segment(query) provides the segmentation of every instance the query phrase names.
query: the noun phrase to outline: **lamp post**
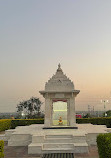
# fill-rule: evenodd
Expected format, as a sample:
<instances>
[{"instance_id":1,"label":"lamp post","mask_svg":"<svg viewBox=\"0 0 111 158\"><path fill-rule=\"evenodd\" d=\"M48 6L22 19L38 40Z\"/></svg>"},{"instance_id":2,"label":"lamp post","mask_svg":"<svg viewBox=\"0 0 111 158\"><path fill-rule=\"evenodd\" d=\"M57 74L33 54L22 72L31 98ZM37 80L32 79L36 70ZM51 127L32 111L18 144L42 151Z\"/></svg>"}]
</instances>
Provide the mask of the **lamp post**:
<instances>
[{"instance_id":1,"label":"lamp post","mask_svg":"<svg viewBox=\"0 0 111 158\"><path fill-rule=\"evenodd\" d=\"M25 114L23 110L21 113L22 118L26 117L25 116Z\"/></svg>"},{"instance_id":2,"label":"lamp post","mask_svg":"<svg viewBox=\"0 0 111 158\"><path fill-rule=\"evenodd\" d=\"M106 103L108 103L108 100L101 100L102 103L104 103L104 109L105 117L107 117L106 108Z\"/></svg>"}]
</instances>

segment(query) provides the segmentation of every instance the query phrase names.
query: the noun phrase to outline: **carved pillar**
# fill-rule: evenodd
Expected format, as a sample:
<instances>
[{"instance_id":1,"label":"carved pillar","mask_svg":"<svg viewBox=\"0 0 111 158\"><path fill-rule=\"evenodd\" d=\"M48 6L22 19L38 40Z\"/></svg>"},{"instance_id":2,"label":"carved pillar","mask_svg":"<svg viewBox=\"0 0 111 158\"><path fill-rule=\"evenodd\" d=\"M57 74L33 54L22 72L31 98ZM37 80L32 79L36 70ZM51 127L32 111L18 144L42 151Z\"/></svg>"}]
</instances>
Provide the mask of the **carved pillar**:
<instances>
[{"instance_id":1,"label":"carved pillar","mask_svg":"<svg viewBox=\"0 0 111 158\"><path fill-rule=\"evenodd\" d=\"M70 125L71 127L75 126L76 122L75 113L75 96L72 95L70 98Z\"/></svg>"},{"instance_id":2,"label":"carved pillar","mask_svg":"<svg viewBox=\"0 0 111 158\"><path fill-rule=\"evenodd\" d=\"M67 99L67 125L70 126L70 101L71 100Z\"/></svg>"},{"instance_id":3,"label":"carved pillar","mask_svg":"<svg viewBox=\"0 0 111 158\"><path fill-rule=\"evenodd\" d=\"M50 123L51 119L51 104L50 106L51 103L50 98L48 94L46 94L45 99L45 125L46 127L50 127L51 121Z\"/></svg>"}]
</instances>

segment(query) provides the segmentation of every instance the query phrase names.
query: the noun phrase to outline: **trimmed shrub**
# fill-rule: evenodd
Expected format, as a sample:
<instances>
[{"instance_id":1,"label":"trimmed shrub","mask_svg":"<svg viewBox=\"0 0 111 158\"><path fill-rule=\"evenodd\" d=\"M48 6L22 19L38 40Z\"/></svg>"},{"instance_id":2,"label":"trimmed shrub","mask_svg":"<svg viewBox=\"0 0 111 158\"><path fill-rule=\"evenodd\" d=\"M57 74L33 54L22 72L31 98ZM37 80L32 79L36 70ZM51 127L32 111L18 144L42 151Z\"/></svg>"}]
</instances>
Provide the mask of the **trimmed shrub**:
<instances>
[{"instance_id":1,"label":"trimmed shrub","mask_svg":"<svg viewBox=\"0 0 111 158\"><path fill-rule=\"evenodd\" d=\"M11 124L11 119L0 119L0 131L4 131L10 128Z\"/></svg>"},{"instance_id":2,"label":"trimmed shrub","mask_svg":"<svg viewBox=\"0 0 111 158\"><path fill-rule=\"evenodd\" d=\"M105 134L101 134L97 136L97 142L99 157L102 158L111 158L111 133L107 133Z\"/></svg>"},{"instance_id":3,"label":"trimmed shrub","mask_svg":"<svg viewBox=\"0 0 111 158\"><path fill-rule=\"evenodd\" d=\"M100 117L102 118L99 117L97 118L78 118L77 117L76 122L80 124L81 123L89 123L97 125L105 125L109 128L111 128L111 117Z\"/></svg>"},{"instance_id":4,"label":"trimmed shrub","mask_svg":"<svg viewBox=\"0 0 111 158\"><path fill-rule=\"evenodd\" d=\"M80 124L83 123L89 123L97 125L105 125L110 128L111 128L111 117L104 117L100 118L78 118L77 117L76 122ZM34 124L44 124L44 119L42 118L40 119L15 119L11 120L11 128L13 129L17 127L18 126L24 126Z\"/></svg>"},{"instance_id":5,"label":"trimmed shrub","mask_svg":"<svg viewBox=\"0 0 111 158\"><path fill-rule=\"evenodd\" d=\"M24 126L34 124L44 124L44 119L42 118L40 119L12 119L14 120L8 119L0 119L0 131L4 131L9 129L11 129L9 128L14 129L18 126Z\"/></svg>"},{"instance_id":6,"label":"trimmed shrub","mask_svg":"<svg viewBox=\"0 0 111 158\"><path fill-rule=\"evenodd\" d=\"M4 152L3 154L4 150L4 141L2 140L0 140L0 158L4 158Z\"/></svg>"},{"instance_id":7,"label":"trimmed shrub","mask_svg":"<svg viewBox=\"0 0 111 158\"><path fill-rule=\"evenodd\" d=\"M11 128L14 129L18 126L24 126L34 124L44 124L44 119L42 118L40 119L17 119L11 120Z\"/></svg>"},{"instance_id":8,"label":"trimmed shrub","mask_svg":"<svg viewBox=\"0 0 111 158\"><path fill-rule=\"evenodd\" d=\"M24 126L34 124L44 124L44 119L42 118L38 118L40 119L0 119L0 131L4 131L11 128L12 129L14 129L18 126ZM100 118L78 118L77 117L76 122L80 124L83 123L89 123L97 125L105 125L109 128L111 128L111 117L104 117Z\"/></svg>"}]
</instances>

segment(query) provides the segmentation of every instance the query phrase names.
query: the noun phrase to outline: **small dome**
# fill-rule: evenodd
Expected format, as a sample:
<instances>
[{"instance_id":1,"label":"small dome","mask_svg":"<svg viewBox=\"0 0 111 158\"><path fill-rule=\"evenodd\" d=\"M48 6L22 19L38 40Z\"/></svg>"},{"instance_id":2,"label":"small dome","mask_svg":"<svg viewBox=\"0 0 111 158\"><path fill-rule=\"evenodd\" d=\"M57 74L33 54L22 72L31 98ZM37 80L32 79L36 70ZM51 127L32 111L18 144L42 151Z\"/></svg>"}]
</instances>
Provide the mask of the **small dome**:
<instances>
[{"instance_id":1,"label":"small dome","mask_svg":"<svg viewBox=\"0 0 111 158\"><path fill-rule=\"evenodd\" d=\"M45 91L55 91L62 92L67 91L65 92L69 91L73 91L74 89L74 85L72 81L64 74L61 68L61 66L59 63L58 68L55 75L54 74L50 80L49 79L45 86Z\"/></svg>"}]
</instances>

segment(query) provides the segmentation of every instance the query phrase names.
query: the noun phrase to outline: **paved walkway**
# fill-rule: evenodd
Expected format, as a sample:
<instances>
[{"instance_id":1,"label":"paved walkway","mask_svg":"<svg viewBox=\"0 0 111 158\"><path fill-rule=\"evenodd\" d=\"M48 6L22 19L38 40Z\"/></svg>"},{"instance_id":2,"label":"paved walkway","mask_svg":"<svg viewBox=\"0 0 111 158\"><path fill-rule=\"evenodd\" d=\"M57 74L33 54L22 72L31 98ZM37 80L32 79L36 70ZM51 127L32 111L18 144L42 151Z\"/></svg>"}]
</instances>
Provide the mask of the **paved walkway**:
<instances>
[{"instance_id":1,"label":"paved walkway","mask_svg":"<svg viewBox=\"0 0 111 158\"><path fill-rule=\"evenodd\" d=\"M40 158L40 156L36 154L37 155L28 155L28 147L11 147L7 146L7 143L5 142L4 152L5 156L5 158ZM99 158L97 148L96 146L93 146L89 147L89 154L75 154L74 158Z\"/></svg>"},{"instance_id":2,"label":"paved walkway","mask_svg":"<svg viewBox=\"0 0 111 158\"><path fill-rule=\"evenodd\" d=\"M40 158L40 156L36 154L34 155L28 155L28 147L27 146L23 147L14 147L8 146L6 142L5 143L4 152L5 158Z\"/></svg>"},{"instance_id":3,"label":"paved walkway","mask_svg":"<svg viewBox=\"0 0 111 158\"><path fill-rule=\"evenodd\" d=\"M99 158L98 151L97 147L95 146L90 146L89 149L89 153L87 154L75 154L74 158Z\"/></svg>"}]
</instances>

